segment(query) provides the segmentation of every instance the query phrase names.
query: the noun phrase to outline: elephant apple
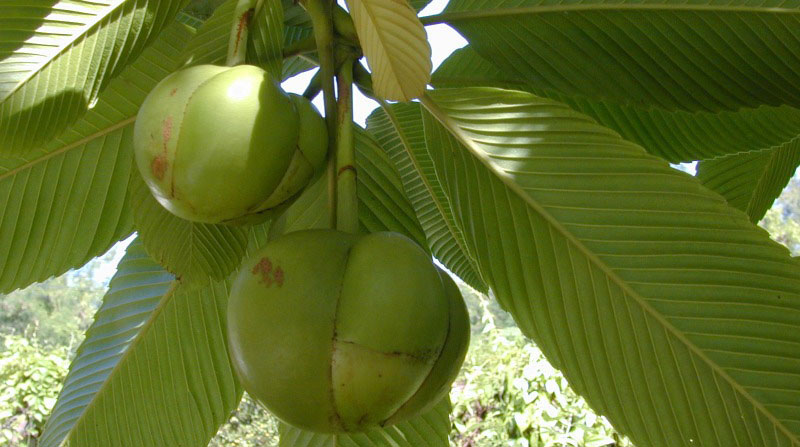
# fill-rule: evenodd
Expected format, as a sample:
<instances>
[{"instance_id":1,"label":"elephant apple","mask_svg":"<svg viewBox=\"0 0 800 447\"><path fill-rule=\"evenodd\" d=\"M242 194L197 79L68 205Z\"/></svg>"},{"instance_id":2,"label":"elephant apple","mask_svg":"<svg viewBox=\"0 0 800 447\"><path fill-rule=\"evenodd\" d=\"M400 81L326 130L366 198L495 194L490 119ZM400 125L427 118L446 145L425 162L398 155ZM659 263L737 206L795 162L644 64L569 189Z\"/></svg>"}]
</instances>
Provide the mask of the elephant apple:
<instances>
[{"instance_id":1,"label":"elephant apple","mask_svg":"<svg viewBox=\"0 0 800 447\"><path fill-rule=\"evenodd\" d=\"M451 279L437 269L426 252L405 236L389 232L355 235L332 230L305 230L284 235L269 243L245 261L232 287L228 307L228 340L232 362L245 390L286 423L308 430L328 433L362 431L370 427L397 423L427 409L446 394L463 360L469 340L469 320L461 295Z\"/></svg>"},{"instance_id":2,"label":"elephant apple","mask_svg":"<svg viewBox=\"0 0 800 447\"><path fill-rule=\"evenodd\" d=\"M175 72L165 78L149 93L138 113L134 129L134 152L139 171L157 200L172 213L187 220L210 223L246 221L248 216L257 216L277 207L296 195L323 165L317 152L308 157L298 147L300 120L296 104L265 71L258 67L245 65L230 67L199 65Z\"/></svg>"}]
</instances>

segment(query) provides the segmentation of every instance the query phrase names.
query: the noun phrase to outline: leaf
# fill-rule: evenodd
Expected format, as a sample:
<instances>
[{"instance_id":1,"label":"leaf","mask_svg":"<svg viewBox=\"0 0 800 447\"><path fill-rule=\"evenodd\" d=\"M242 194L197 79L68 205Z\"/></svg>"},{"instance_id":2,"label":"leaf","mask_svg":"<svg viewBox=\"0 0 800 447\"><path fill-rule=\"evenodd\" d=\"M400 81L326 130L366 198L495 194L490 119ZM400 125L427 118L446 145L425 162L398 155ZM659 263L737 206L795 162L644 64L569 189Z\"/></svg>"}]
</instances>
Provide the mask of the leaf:
<instances>
[{"instance_id":1,"label":"leaf","mask_svg":"<svg viewBox=\"0 0 800 447\"><path fill-rule=\"evenodd\" d=\"M697 166L697 178L707 187L723 195L730 205L745 212L753 223L759 222L793 176L800 162L800 140L796 139L782 146L755 152L736 154L717 159L701 161Z\"/></svg>"},{"instance_id":2,"label":"leaf","mask_svg":"<svg viewBox=\"0 0 800 447\"><path fill-rule=\"evenodd\" d=\"M318 63L312 56L306 54L295 56L283 59L283 80L298 74L312 69L317 67ZM313 35L313 31L309 22L306 26L285 26L284 31L284 47ZM305 15L305 10L300 9Z\"/></svg>"},{"instance_id":3,"label":"leaf","mask_svg":"<svg viewBox=\"0 0 800 447\"><path fill-rule=\"evenodd\" d=\"M391 161L385 151L364 131L357 127L355 134L357 177L358 182L357 193L359 200L358 212L362 230L366 232L389 231L399 232L407 236L422 246L426 248L425 235L417 219L413 208L404 193L402 183Z\"/></svg>"},{"instance_id":4,"label":"leaf","mask_svg":"<svg viewBox=\"0 0 800 447\"><path fill-rule=\"evenodd\" d=\"M308 229L321 229L330 228L329 215L327 207L327 171L315 179L311 183L290 207L272 222L269 231L269 239L274 239L281 235L296 231Z\"/></svg>"},{"instance_id":5,"label":"leaf","mask_svg":"<svg viewBox=\"0 0 800 447\"><path fill-rule=\"evenodd\" d=\"M0 29L4 30L0 40L0 153L8 155L20 155L47 143L78 120L86 111L91 109L101 92L115 76L157 38L162 28L168 25L186 2L185 0L142 1L106 0L75 0L65 1L43 0L11 0L0 5Z\"/></svg>"},{"instance_id":6,"label":"leaf","mask_svg":"<svg viewBox=\"0 0 800 447\"><path fill-rule=\"evenodd\" d=\"M128 185L132 175L137 175L133 166L132 135L133 124L139 105L153 86L176 66L181 49L193 34L183 25L175 23L164 31L161 37L116 79L110 83L95 107L70 129L48 145L20 157L0 157L0 294L13 290L81 266L133 231L133 222Z\"/></svg>"},{"instance_id":7,"label":"leaf","mask_svg":"<svg viewBox=\"0 0 800 447\"><path fill-rule=\"evenodd\" d=\"M476 88L433 91L424 101L427 146L458 223L486 281L523 330L597 412L605 414L619 431L629 434L636 445L671 446L800 446L800 349L800 282L797 267L785 248L770 240L768 234L691 176L677 170L589 118L561 104L523 92Z\"/></svg>"},{"instance_id":8,"label":"leaf","mask_svg":"<svg viewBox=\"0 0 800 447\"><path fill-rule=\"evenodd\" d=\"M226 60L231 25L234 17L234 10L238 0L227 0L215 9L213 13L198 30L197 34L186 47L181 58L186 65L198 65L202 64L223 65Z\"/></svg>"},{"instance_id":9,"label":"leaf","mask_svg":"<svg viewBox=\"0 0 800 447\"><path fill-rule=\"evenodd\" d=\"M215 10L213 14L198 32L198 36L190 42L182 59L191 65L202 64L224 64L226 59L231 25L238 0L227 0ZM248 49L248 58L250 63L263 64L269 68L271 54L275 52L275 48L267 48L276 44L266 40L274 37L267 28L267 9L262 8L263 12L255 21L256 29L250 33L251 39ZM283 61L282 80L317 66L304 57L293 57ZM312 29L290 26L283 26L284 46L311 34Z\"/></svg>"},{"instance_id":10,"label":"leaf","mask_svg":"<svg viewBox=\"0 0 800 447\"><path fill-rule=\"evenodd\" d=\"M330 434L320 434L302 430L284 423L280 423L280 447L445 447L449 446L448 437L450 430L450 403L448 398L445 398L428 412L411 419L386 428L376 428L363 433L334 435Z\"/></svg>"},{"instance_id":11,"label":"leaf","mask_svg":"<svg viewBox=\"0 0 800 447\"><path fill-rule=\"evenodd\" d=\"M182 219L170 213L157 202L144 182L138 176L134 181L132 203L136 228L148 253L168 271L177 276L183 284L205 284L209 278L220 280L225 278L238 267L247 247L247 228L243 226L198 223Z\"/></svg>"},{"instance_id":12,"label":"leaf","mask_svg":"<svg viewBox=\"0 0 800 447\"><path fill-rule=\"evenodd\" d=\"M481 278L474 259L467 251L467 247L460 230L455 224L449 202L434 171L432 162L425 146L425 139L420 106L414 102L407 104L395 104L382 109L377 109L367 119L368 131L379 143L389 155L401 176L405 193L413 206L417 217L424 230L428 244L433 255L450 270L475 289L485 293L487 289Z\"/></svg>"},{"instance_id":13,"label":"leaf","mask_svg":"<svg viewBox=\"0 0 800 447\"><path fill-rule=\"evenodd\" d=\"M205 446L238 403L242 393L228 361L225 325L225 307L228 291L224 283L213 283L191 293L184 292L172 277L146 255L137 239L128 248L94 321L76 355L57 403L45 427L39 446L50 447L62 445L79 446Z\"/></svg>"},{"instance_id":14,"label":"leaf","mask_svg":"<svg viewBox=\"0 0 800 447\"><path fill-rule=\"evenodd\" d=\"M419 245L426 247L425 236L410 204L403 191L401 182L389 158L374 139L366 132L357 127L355 135L357 174L357 193L359 201L358 209L361 231L368 233L382 231L393 231L401 233L416 241ZM270 240L286 233L306 228L329 228L327 186L327 176L323 175L307 188L292 206L275 221L270 229Z\"/></svg>"},{"instance_id":15,"label":"leaf","mask_svg":"<svg viewBox=\"0 0 800 447\"><path fill-rule=\"evenodd\" d=\"M387 100L408 101L422 95L430 78L432 65L431 58L431 48L427 41L425 30L416 13L406 0L348 0L347 4L352 16L362 48L372 72L373 87L376 95Z\"/></svg>"},{"instance_id":16,"label":"leaf","mask_svg":"<svg viewBox=\"0 0 800 447\"><path fill-rule=\"evenodd\" d=\"M446 22L463 34L478 53L536 88L555 90L567 95L647 108L655 106L668 110L708 111L713 112L765 105L800 106L800 36L792 31L800 25L800 2L793 0L776 4L755 0L701 0L690 2L674 0L578 0L566 3L540 0L452 0L441 15L426 19L425 24Z\"/></svg>"},{"instance_id":17,"label":"leaf","mask_svg":"<svg viewBox=\"0 0 800 447\"><path fill-rule=\"evenodd\" d=\"M552 90L538 89L513 73L502 70L476 53L469 45L454 52L433 74L432 83L436 88L483 86L488 86L527 91L568 104L574 109L590 116L601 124L618 132L626 139L641 145L649 152L674 163L708 159L740 152L759 150L783 144L800 135L800 110L787 106L773 107L767 106L730 112L726 111L717 113L676 111L616 104L608 102L568 96Z\"/></svg>"},{"instance_id":18,"label":"leaf","mask_svg":"<svg viewBox=\"0 0 800 447\"><path fill-rule=\"evenodd\" d=\"M284 15L281 0L262 0L251 23L251 30L249 36L247 57L248 63L258 65L266 69L276 79L281 76L283 58L282 54L284 37L283 23Z\"/></svg>"}]
</instances>

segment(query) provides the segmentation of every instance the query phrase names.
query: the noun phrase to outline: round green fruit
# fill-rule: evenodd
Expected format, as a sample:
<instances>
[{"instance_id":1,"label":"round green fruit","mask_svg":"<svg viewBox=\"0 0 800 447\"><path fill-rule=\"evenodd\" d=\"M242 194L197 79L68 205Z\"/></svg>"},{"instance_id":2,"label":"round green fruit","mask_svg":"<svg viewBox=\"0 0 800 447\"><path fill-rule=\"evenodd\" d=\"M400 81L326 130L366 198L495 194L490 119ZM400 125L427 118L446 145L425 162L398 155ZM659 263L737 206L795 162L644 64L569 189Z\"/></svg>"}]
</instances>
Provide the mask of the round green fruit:
<instances>
[{"instance_id":1,"label":"round green fruit","mask_svg":"<svg viewBox=\"0 0 800 447\"><path fill-rule=\"evenodd\" d=\"M263 69L246 65L231 67L200 65L178 71L165 78L148 95L138 113L134 129L134 148L137 165L144 180L157 200L172 213L184 219L207 223L236 222L264 214L286 202L302 189L322 164L314 153L315 165L299 150L300 120L295 103Z\"/></svg>"},{"instance_id":2,"label":"round green fruit","mask_svg":"<svg viewBox=\"0 0 800 447\"><path fill-rule=\"evenodd\" d=\"M232 362L245 390L286 423L308 430L328 433L361 431L377 425L389 425L411 417L430 407L446 394L463 361L469 341L469 319L461 295L452 280L432 263L429 255L405 236L388 232L354 235L331 230L307 230L288 234L269 243L244 263L233 285L228 306L228 340Z\"/></svg>"}]
</instances>

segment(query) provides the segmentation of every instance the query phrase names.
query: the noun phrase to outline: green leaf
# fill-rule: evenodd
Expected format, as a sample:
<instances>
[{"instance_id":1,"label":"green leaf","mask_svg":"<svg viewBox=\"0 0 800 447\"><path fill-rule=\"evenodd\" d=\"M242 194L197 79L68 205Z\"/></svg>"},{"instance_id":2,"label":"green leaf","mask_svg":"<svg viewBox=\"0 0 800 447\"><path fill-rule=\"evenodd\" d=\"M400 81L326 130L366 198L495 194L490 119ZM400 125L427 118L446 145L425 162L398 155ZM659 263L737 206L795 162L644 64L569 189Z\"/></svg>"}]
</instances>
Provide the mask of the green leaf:
<instances>
[{"instance_id":1,"label":"green leaf","mask_svg":"<svg viewBox=\"0 0 800 447\"><path fill-rule=\"evenodd\" d=\"M413 207L404 193L402 183L397 172L387 154L371 136L361 129L357 127L355 132L356 162L358 168L357 181L357 193L359 200L358 210L361 229L366 232L389 231L399 232L416 241L420 245L426 248L425 235L415 214Z\"/></svg>"},{"instance_id":2,"label":"green leaf","mask_svg":"<svg viewBox=\"0 0 800 447\"><path fill-rule=\"evenodd\" d=\"M321 434L305 431L281 422L280 429L280 447L445 447L449 446L448 437L450 430L450 404L449 399L445 398L428 412L390 427L372 429L364 433L334 435L330 434Z\"/></svg>"},{"instance_id":3,"label":"green leaf","mask_svg":"<svg viewBox=\"0 0 800 447\"><path fill-rule=\"evenodd\" d=\"M722 194L730 205L745 212L753 223L759 222L793 176L800 162L800 140L796 139L782 146L755 152L736 154L717 159L701 161L697 167L697 178L707 187Z\"/></svg>"},{"instance_id":4,"label":"green leaf","mask_svg":"<svg viewBox=\"0 0 800 447\"><path fill-rule=\"evenodd\" d=\"M433 255L449 269L472 287L485 293L488 289L480 276L475 261L467 251L467 247L460 230L454 222L449 202L434 171L432 162L425 146L425 139L420 106L416 103L390 105L383 109L377 109L367 118L368 131L388 153L400 174L405 192L425 233L427 242Z\"/></svg>"},{"instance_id":5,"label":"green leaf","mask_svg":"<svg viewBox=\"0 0 800 447\"><path fill-rule=\"evenodd\" d=\"M768 234L690 175L671 168L667 163L564 105L523 92L476 88L432 91L423 101L430 113L424 114L427 145L458 222L489 286L519 324L594 409L607 416L619 431L629 434L636 445L671 446L800 446L800 331L800 282L796 265L785 248L769 239Z\"/></svg>"},{"instance_id":6,"label":"green leaf","mask_svg":"<svg viewBox=\"0 0 800 447\"><path fill-rule=\"evenodd\" d=\"M744 109L734 112L702 112L668 111L663 109L632 106L568 96L552 90L534 88L531 84L513 73L503 70L480 56L469 45L453 53L433 74L432 85L438 88L488 86L527 91L568 104L574 109L590 116L603 125L619 132L625 139L640 144L649 152L674 163L708 159L730 154L763 149L781 145L800 135L800 110L787 106L774 107L762 106L755 109Z\"/></svg>"},{"instance_id":7,"label":"green leaf","mask_svg":"<svg viewBox=\"0 0 800 447\"><path fill-rule=\"evenodd\" d=\"M361 230L365 232L394 231L408 236L422 246L426 247L425 236L409 201L403 191L400 179L386 153L368 133L357 127L355 132L356 158L358 169L357 181L358 209ZM311 186L306 189L293 205L274 222L270 232L270 239L289 232L307 228L329 228L329 222L327 204L327 175L322 175Z\"/></svg>"},{"instance_id":8,"label":"green leaf","mask_svg":"<svg viewBox=\"0 0 800 447\"><path fill-rule=\"evenodd\" d=\"M198 36L190 42L183 57L187 64L195 65L200 64L224 64L226 59L231 25L238 0L227 0L215 10L213 14L198 31ZM267 12L276 12L263 7L261 12L254 22L255 30L251 31L248 52L248 61L270 69L275 70L270 64L275 64L276 49L276 42L269 40L275 37L269 29ZM286 59L283 63L282 80L313 68L317 65L301 55ZM289 26L284 23L283 40L283 45L288 45L311 34L310 22L307 27ZM284 19L289 22L293 16L287 15ZM307 16L298 4L297 7L303 15ZM270 23L276 18L271 14ZM294 5L289 11L295 11Z\"/></svg>"},{"instance_id":9,"label":"green leaf","mask_svg":"<svg viewBox=\"0 0 800 447\"><path fill-rule=\"evenodd\" d=\"M387 156L375 141L366 132L356 128L356 160L359 167L357 191L359 202L359 217L361 230L365 232L390 231L400 232L413 239L422 246L426 246L423 232L408 200L403 193L399 178ZM327 204L327 175L323 174L313 181L290 207L273 221L269 229L269 240L290 232L304 229L329 228L329 222ZM265 238L261 237L256 239L261 244L266 242Z\"/></svg>"},{"instance_id":10,"label":"green leaf","mask_svg":"<svg viewBox=\"0 0 800 447\"><path fill-rule=\"evenodd\" d=\"M284 19L284 13L281 0L262 0L255 16L252 21L248 42L247 59L249 63L261 66L277 79L281 76L283 57L282 53L284 37L283 23Z\"/></svg>"},{"instance_id":11,"label":"green leaf","mask_svg":"<svg viewBox=\"0 0 800 447\"><path fill-rule=\"evenodd\" d=\"M240 400L242 392L233 374L227 355L225 311L228 291L225 283L212 283L191 293L182 290L172 277L147 256L140 242L134 241L120 264L109 290L70 367L70 372L38 445L42 447L68 446L205 446Z\"/></svg>"},{"instance_id":12,"label":"green leaf","mask_svg":"<svg viewBox=\"0 0 800 447\"><path fill-rule=\"evenodd\" d=\"M431 49L423 26L412 7L404 0L349 0L347 3L364 53L372 72L373 88L376 95L385 100L406 101L419 97L424 91L431 75Z\"/></svg>"},{"instance_id":13,"label":"green leaf","mask_svg":"<svg viewBox=\"0 0 800 447\"><path fill-rule=\"evenodd\" d=\"M227 49L230 36L230 30L233 20L235 6L239 0L227 0L214 10L213 14L208 18L198 30L197 35L189 42L184 51L181 60L188 65L213 64L220 65L225 63L227 55Z\"/></svg>"},{"instance_id":14,"label":"green leaf","mask_svg":"<svg viewBox=\"0 0 800 447\"><path fill-rule=\"evenodd\" d=\"M312 182L289 208L273 221L269 231L269 239L273 239L287 233L308 229L321 229L330 228L329 215L327 207L327 171Z\"/></svg>"},{"instance_id":15,"label":"green leaf","mask_svg":"<svg viewBox=\"0 0 800 447\"><path fill-rule=\"evenodd\" d=\"M178 277L183 284L203 284L210 278L220 280L225 278L238 267L247 247L247 228L243 226L198 223L182 219L172 214L159 204L142 179L138 177L133 180L132 189L135 226L141 239L149 254L167 270Z\"/></svg>"},{"instance_id":16,"label":"green leaf","mask_svg":"<svg viewBox=\"0 0 800 447\"><path fill-rule=\"evenodd\" d=\"M800 2L794 0L778 3L767 3L760 0L701 0L690 2L674 0L578 0L566 3L546 0L452 0L443 14L426 19L426 24L446 22L463 34L478 53L537 88L550 89L569 95L647 108L654 106L669 110L707 111L736 110L742 107L800 105L800 36L792 31L800 25Z\"/></svg>"},{"instance_id":17,"label":"green leaf","mask_svg":"<svg viewBox=\"0 0 800 447\"><path fill-rule=\"evenodd\" d=\"M28 152L48 142L77 121L85 113L93 107L100 93L116 75L139 55L146 46L154 41L162 29L170 24L187 0L142 1L120 0L72 0L68 1L38 0L14 0L0 4L0 74L0 154L15 155Z\"/></svg>"},{"instance_id":18,"label":"green leaf","mask_svg":"<svg viewBox=\"0 0 800 447\"><path fill-rule=\"evenodd\" d=\"M314 55L302 54L304 55L294 56L284 59L283 66L283 79L285 80L293 76L317 67L318 63ZM290 26L285 23L284 34L284 45L285 47L309 37L313 35L313 31L310 22L304 26ZM304 14L306 12L300 8Z\"/></svg>"},{"instance_id":19,"label":"green leaf","mask_svg":"<svg viewBox=\"0 0 800 447\"><path fill-rule=\"evenodd\" d=\"M0 293L4 293L81 266L133 231L133 221L128 186L131 176L138 176L133 165L132 136L133 123L139 106L154 85L174 69L181 49L193 34L183 25L176 22L108 87L94 108L65 133L46 146L20 157L0 157L0 267Z\"/></svg>"}]
</instances>

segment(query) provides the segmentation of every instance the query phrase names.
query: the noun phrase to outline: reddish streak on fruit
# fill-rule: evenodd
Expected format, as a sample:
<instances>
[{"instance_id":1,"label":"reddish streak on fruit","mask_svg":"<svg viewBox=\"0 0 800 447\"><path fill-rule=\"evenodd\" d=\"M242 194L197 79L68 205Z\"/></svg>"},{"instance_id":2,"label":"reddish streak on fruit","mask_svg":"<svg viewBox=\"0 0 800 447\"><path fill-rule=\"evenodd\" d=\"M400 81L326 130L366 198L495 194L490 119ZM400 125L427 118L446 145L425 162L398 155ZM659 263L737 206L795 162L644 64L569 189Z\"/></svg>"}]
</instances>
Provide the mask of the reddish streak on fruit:
<instances>
[{"instance_id":1,"label":"reddish streak on fruit","mask_svg":"<svg viewBox=\"0 0 800 447\"><path fill-rule=\"evenodd\" d=\"M165 147L170 139L173 125L173 121L171 116L169 116L163 121L162 131L163 143Z\"/></svg>"},{"instance_id":2,"label":"reddish streak on fruit","mask_svg":"<svg viewBox=\"0 0 800 447\"><path fill-rule=\"evenodd\" d=\"M151 165L151 169L154 176L160 181L164 178L168 164L166 158L164 154L160 154L153 159Z\"/></svg>"},{"instance_id":3,"label":"reddish streak on fruit","mask_svg":"<svg viewBox=\"0 0 800 447\"><path fill-rule=\"evenodd\" d=\"M280 266L273 270L273 265L270 259L264 256L251 270L252 274L261 276L260 282L264 284L268 287L271 287L272 283L276 283L278 287L282 287L284 280L284 273Z\"/></svg>"},{"instance_id":4,"label":"reddish streak on fruit","mask_svg":"<svg viewBox=\"0 0 800 447\"><path fill-rule=\"evenodd\" d=\"M240 17L237 29L237 35L234 48L234 54L238 54L239 46L241 40L241 36L244 29L247 25L254 12L254 8L250 8Z\"/></svg>"}]
</instances>

